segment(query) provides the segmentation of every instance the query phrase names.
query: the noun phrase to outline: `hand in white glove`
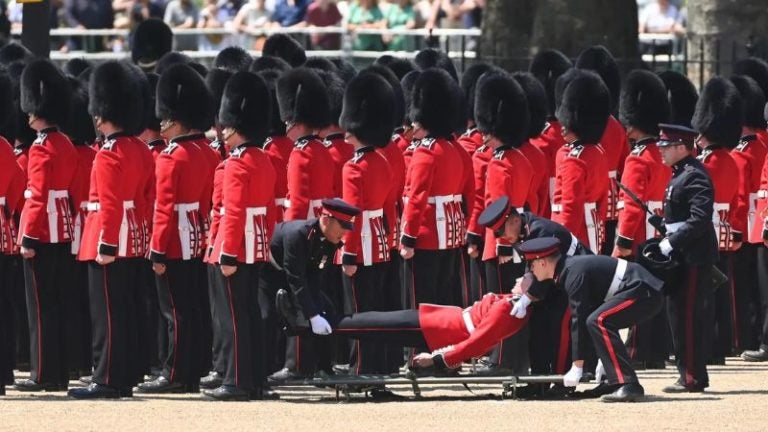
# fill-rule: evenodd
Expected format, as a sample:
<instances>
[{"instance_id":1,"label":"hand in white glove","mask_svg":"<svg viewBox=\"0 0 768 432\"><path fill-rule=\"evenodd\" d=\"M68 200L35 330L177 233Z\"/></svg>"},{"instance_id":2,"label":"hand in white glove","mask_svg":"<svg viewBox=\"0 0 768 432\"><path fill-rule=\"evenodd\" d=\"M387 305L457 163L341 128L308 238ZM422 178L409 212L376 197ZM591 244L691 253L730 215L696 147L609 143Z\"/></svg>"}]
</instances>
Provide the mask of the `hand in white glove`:
<instances>
[{"instance_id":1,"label":"hand in white glove","mask_svg":"<svg viewBox=\"0 0 768 432\"><path fill-rule=\"evenodd\" d=\"M602 362L603 361L599 359L596 366L595 373L596 381L598 384L602 382L602 378L606 375L606 371Z\"/></svg>"},{"instance_id":2,"label":"hand in white glove","mask_svg":"<svg viewBox=\"0 0 768 432\"><path fill-rule=\"evenodd\" d=\"M510 311L510 315L520 319L524 318L526 316L527 312L526 308L531 302L530 298L526 295L522 295L514 304L512 310Z\"/></svg>"},{"instance_id":3,"label":"hand in white glove","mask_svg":"<svg viewBox=\"0 0 768 432\"><path fill-rule=\"evenodd\" d=\"M572 365L571 369L563 376L563 385L566 387L575 387L578 385L583 374L583 368L575 365Z\"/></svg>"},{"instance_id":4,"label":"hand in white glove","mask_svg":"<svg viewBox=\"0 0 768 432\"><path fill-rule=\"evenodd\" d=\"M669 256L673 249L673 248L668 238L664 238L659 244L659 247L662 254L666 256Z\"/></svg>"},{"instance_id":5,"label":"hand in white glove","mask_svg":"<svg viewBox=\"0 0 768 432\"><path fill-rule=\"evenodd\" d=\"M312 330L312 332L318 335L328 335L332 333L332 328L326 319L319 315L316 315L310 318L310 322Z\"/></svg>"}]
</instances>

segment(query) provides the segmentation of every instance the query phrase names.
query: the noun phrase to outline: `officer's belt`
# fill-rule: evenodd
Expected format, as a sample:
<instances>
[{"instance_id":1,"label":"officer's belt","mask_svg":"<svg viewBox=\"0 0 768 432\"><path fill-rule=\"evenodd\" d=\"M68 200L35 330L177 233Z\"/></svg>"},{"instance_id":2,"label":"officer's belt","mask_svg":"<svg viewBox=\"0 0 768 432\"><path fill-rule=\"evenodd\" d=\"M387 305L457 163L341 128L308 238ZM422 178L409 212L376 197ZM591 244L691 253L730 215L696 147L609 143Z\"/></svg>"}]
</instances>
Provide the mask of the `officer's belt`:
<instances>
[{"instance_id":1,"label":"officer's belt","mask_svg":"<svg viewBox=\"0 0 768 432\"><path fill-rule=\"evenodd\" d=\"M679 230L686 222L675 222L673 223L665 224L666 229L668 234L671 234Z\"/></svg>"},{"instance_id":2,"label":"officer's belt","mask_svg":"<svg viewBox=\"0 0 768 432\"><path fill-rule=\"evenodd\" d=\"M624 277L628 264L626 260L618 258L618 262L610 285L608 290L604 299L606 301L613 297L616 293L621 285L623 281Z\"/></svg>"}]
</instances>

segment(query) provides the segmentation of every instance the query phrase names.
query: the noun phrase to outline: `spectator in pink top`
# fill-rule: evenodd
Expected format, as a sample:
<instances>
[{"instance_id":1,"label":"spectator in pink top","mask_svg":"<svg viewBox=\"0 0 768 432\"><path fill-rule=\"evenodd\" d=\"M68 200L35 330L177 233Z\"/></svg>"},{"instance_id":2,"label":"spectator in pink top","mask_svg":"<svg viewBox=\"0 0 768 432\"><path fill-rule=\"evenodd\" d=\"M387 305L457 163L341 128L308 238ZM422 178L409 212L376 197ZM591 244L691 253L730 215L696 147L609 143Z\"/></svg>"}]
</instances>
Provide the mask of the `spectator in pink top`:
<instances>
[{"instance_id":1,"label":"spectator in pink top","mask_svg":"<svg viewBox=\"0 0 768 432\"><path fill-rule=\"evenodd\" d=\"M308 7L302 26L313 26L317 27L338 26L343 18L334 0L314 0ZM312 46L316 49L336 50L340 48L340 34L311 34L311 40Z\"/></svg>"}]
</instances>

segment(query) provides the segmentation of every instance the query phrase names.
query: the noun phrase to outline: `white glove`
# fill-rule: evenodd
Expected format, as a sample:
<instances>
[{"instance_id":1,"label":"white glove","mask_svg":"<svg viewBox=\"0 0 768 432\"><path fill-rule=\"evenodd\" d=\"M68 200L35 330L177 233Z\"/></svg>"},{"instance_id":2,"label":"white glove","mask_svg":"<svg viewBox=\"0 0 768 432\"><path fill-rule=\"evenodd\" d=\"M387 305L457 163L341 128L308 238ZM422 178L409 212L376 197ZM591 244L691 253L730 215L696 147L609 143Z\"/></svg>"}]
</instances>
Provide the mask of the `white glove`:
<instances>
[{"instance_id":1,"label":"white glove","mask_svg":"<svg viewBox=\"0 0 768 432\"><path fill-rule=\"evenodd\" d=\"M310 318L310 322L312 330L312 332L318 335L328 335L332 333L332 328L326 319L320 315L316 315Z\"/></svg>"},{"instance_id":2,"label":"white glove","mask_svg":"<svg viewBox=\"0 0 768 432\"><path fill-rule=\"evenodd\" d=\"M669 256L673 249L673 248L668 238L664 238L659 244L659 247L662 254L666 256Z\"/></svg>"},{"instance_id":3,"label":"white glove","mask_svg":"<svg viewBox=\"0 0 768 432\"><path fill-rule=\"evenodd\" d=\"M514 304L512 310L510 311L510 315L515 317L521 319L525 317L527 312L526 309L531 302L530 298L526 295L522 295Z\"/></svg>"},{"instance_id":4,"label":"white glove","mask_svg":"<svg viewBox=\"0 0 768 432\"><path fill-rule=\"evenodd\" d=\"M602 378L606 375L606 371L602 362L602 360L598 359L597 365L595 371L596 382L599 384L602 380Z\"/></svg>"},{"instance_id":5,"label":"white glove","mask_svg":"<svg viewBox=\"0 0 768 432\"><path fill-rule=\"evenodd\" d=\"M572 365L571 369L563 376L563 385L566 387L575 387L578 385L583 374L583 368Z\"/></svg>"}]
</instances>

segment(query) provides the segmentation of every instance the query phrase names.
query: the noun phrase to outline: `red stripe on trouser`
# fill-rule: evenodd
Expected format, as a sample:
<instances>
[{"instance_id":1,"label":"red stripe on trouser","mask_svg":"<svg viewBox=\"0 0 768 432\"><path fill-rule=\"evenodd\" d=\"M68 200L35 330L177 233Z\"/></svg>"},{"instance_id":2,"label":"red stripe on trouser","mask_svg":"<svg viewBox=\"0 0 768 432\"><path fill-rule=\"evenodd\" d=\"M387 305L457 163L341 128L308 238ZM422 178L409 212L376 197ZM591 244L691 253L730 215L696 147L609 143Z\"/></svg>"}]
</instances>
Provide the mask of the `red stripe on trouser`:
<instances>
[{"instance_id":1,"label":"red stripe on trouser","mask_svg":"<svg viewBox=\"0 0 768 432\"><path fill-rule=\"evenodd\" d=\"M110 385L111 360L112 350L112 330L111 307L111 302L108 289L107 274L107 266L103 266L103 281L105 300L107 311L107 325L108 329L107 338L107 364L105 384Z\"/></svg>"},{"instance_id":2,"label":"red stripe on trouser","mask_svg":"<svg viewBox=\"0 0 768 432\"><path fill-rule=\"evenodd\" d=\"M624 384L625 380L619 363L618 362L615 351L611 342L610 336L604 324L604 319L629 307L635 303L635 299L631 299L625 301L610 309L600 314L597 320L598 326L601 332L612 363L617 376L618 381L620 384Z\"/></svg>"},{"instance_id":3,"label":"red stripe on trouser","mask_svg":"<svg viewBox=\"0 0 768 432\"><path fill-rule=\"evenodd\" d=\"M238 386L239 384L239 367L238 344L238 334L236 320L232 295L231 285L231 281L229 277L227 279L227 286L229 301L230 310L232 321L234 341L235 370L235 385Z\"/></svg>"},{"instance_id":4,"label":"red stripe on trouser","mask_svg":"<svg viewBox=\"0 0 768 432\"><path fill-rule=\"evenodd\" d=\"M696 288L698 272L695 267L689 270L685 324L686 353L685 354L685 382L690 385L694 385L694 378L692 372L694 365L694 327L693 318L695 307Z\"/></svg>"},{"instance_id":5,"label":"red stripe on trouser","mask_svg":"<svg viewBox=\"0 0 768 432\"><path fill-rule=\"evenodd\" d=\"M296 336L295 338L295 342L296 364L296 370L299 371L301 370L300 362L301 356L301 336Z\"/></svg>"},{"instance_id":6,"label":"red stripe on trouser","mask_svg":"<svg viewBox=\"0 0 768 432\"><path fill-rule=\"evenodd\" d=\"M728 262L728 273L729 285L731 301L731 308L732 334L733 340L732 347L726 347L728 348L737 347L741 346L739 338L739 321L737 317L736 302L735 286L733 272L733 256Z\"/></svg>"},{"instance_id":7,"label":"red stripe on trouser","mask_svg":"<svg viewBox=\"0 0 768 432\"><path fill-rule=\"evenodd\" d=\"M43 349L42 338L43 340L43 334L41 322L41 311L39 297L39 291L36 274L35 263L34 259L30 259L30 264L32 268L32 283L35 296L36 317L38 346L37 371L37 378L38 382L45 382L42 380L43 362L43 357L42 353Z\"/></svg>"},{"instance_id":8,"label":"red stripe on trouser","mask_svg":"<svg viewBox=\"0 0 768 432\"><path fill-rule=\"evenodd\" d=\"M179 352L178 342L179 338L178 336L179 330L177 315L173 293L171 290L170 283L169 279L166 272L166 284L168 291L169 298L171 303L171 307L173 318L174 332L174 345L173 360L171 365L169 381L173 382L175 378L177 358L178 358Z\"/></svg>"},{"instance_id":9,"label":"red stripe on trouser","mask_svg":"<svg viewBox=\"0 0 768 432\"><path fill-rule=\"evenodd\" d=\"M567 360L568 350L570 343L570 330L571 310L567 305L561 320L559 341L560 341L555 372L559 374L567 372L565 371Z\"/></svg>"}]
</instances>

